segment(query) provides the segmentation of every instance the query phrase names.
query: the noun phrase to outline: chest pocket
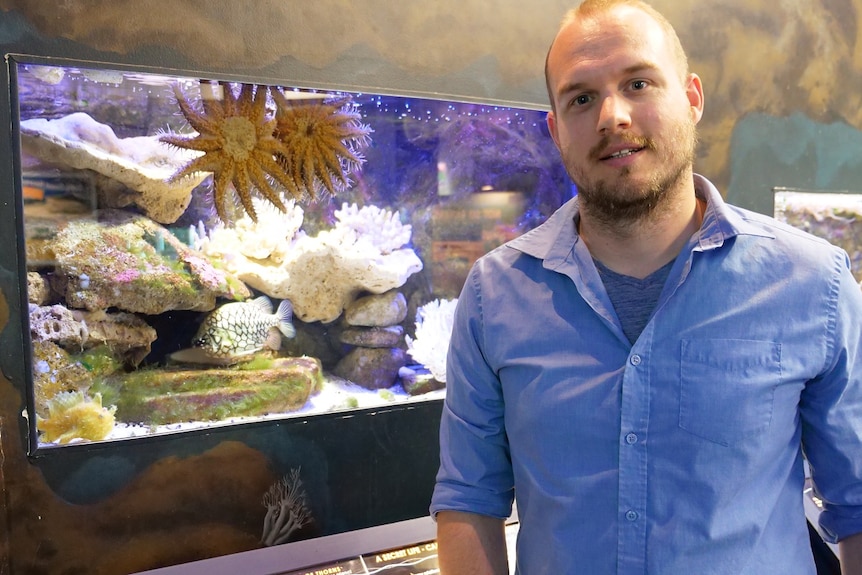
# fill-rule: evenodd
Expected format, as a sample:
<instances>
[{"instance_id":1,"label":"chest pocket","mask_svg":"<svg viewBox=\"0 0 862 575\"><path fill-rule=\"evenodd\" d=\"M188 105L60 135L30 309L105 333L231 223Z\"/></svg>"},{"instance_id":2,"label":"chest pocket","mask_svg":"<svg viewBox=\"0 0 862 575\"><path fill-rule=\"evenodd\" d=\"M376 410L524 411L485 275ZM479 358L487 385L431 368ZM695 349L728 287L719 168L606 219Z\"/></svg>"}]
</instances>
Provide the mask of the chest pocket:
<instances>
[{"instance_id":1,"label":"chest pocket","mask_svg":"<svg viewBox=\"0 0 862 575\"><path fill-rule=\"evenodd\" d=\"M729 446L750 438L766 431L771 423L775 390L781 378L781 345L775 342L744 340L712 339L708 340L683 340L681 350L679 412L679 427L692 434L722 445Z\"/></svg>"}]
</instances>

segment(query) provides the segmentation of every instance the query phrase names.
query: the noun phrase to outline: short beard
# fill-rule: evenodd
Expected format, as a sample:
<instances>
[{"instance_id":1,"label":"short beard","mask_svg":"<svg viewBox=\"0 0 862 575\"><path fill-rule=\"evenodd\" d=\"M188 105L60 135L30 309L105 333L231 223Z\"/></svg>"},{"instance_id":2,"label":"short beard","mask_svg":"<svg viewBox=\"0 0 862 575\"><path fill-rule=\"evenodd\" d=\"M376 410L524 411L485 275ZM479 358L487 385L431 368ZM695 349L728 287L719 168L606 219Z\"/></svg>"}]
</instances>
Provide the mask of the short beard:
<instances>
[{"instance_id":1,"label":"short beard","mask_svg":"<svg viewBox=\"0 0 862 575\"><path fill-rule=\"evenodd\" d=\"M667 198L671 190L675 189L684 177L688 177L690 164L679 163L672 172L654 176L646 184L643 188L638 188L637 193L619 194L623 189L630 185L624 182L612 188L604 181L596 182L593 188L578 187L579 203L585 212L598 223L607 226L624 226L640 221L649 220ZM623 169L622 176L626 176L629 172Z\"/></svg>"},{"instance_id":2,"label":"short beard","mask_svg":"<svg viewBox=\"0 0 862 575\"><path fill-rule=\"evenodd\" d=\"M666 169L652 176L644 185L635 187L634 183L627 180L629 168L623 169L618 180L613 185L606 181L601 180L591 182L569 167L569 173L578 186L578 192L581 209L599 225L616 228L627 227L637 222L648 221L665 204L684 178L688 178L693 164L697 142L697 134L695 124L687 123L678 126L671 137L670 142L686 142L686 146L674 149L664 163ZM647 151L655 152L657 147L653 139L630 137L625 140ZM599 161L597 151L590 154L591 161ZM607 142L602 142L593 150L600 150L605 148Z\"/></svg>"}]
</instances>

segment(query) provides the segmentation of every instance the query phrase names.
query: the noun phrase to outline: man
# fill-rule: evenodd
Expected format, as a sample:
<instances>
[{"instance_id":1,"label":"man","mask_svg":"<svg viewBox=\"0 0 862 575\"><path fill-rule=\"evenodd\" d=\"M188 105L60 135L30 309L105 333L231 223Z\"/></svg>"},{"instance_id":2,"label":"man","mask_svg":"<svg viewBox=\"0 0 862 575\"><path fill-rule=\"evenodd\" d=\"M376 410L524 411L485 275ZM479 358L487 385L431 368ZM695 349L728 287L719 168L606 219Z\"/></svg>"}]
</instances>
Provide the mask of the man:
<instances>
[{"instance_id":1,"label":"man","mask_svg":"<svg viewBox=\"0 0 862 575\"><path fill-rule=\"evenodd\" d=\"M766 217L726 205L712 183L693 173L697 124L704 110L702 81L691 72L674 30L660 14L639 0L588 0L567 15L547 55L546 74L552 107L547 124L579 193L540 227L481 258L470 273L459 300L449 354L447 395L441 425L441 465L431 507L437 521L442 575L508 573L503 525L516 498L520 525L515 562L520 574L811 575L815 573L803 508L803 448L825 506L820 527L840 546L845 574L862 574L862 295L843 251Z\"/></svg>"}]
</instances>

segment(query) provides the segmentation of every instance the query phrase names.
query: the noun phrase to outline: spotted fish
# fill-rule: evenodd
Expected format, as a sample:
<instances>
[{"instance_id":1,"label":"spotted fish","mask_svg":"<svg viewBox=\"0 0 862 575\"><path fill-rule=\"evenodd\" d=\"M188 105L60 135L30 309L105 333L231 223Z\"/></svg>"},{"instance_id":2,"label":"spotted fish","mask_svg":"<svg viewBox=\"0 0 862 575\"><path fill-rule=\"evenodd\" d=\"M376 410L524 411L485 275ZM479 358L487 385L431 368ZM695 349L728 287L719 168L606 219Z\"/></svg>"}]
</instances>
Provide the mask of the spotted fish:
<instances>
[{"instance_id":1,"label":"spotted fish","mask_svg":"<svg viewBox=\"0 0 862 575\"><path fill-rule=\"evenodd\" d=\"M281 336L292 338L296 334L292 319L292 306L289 300L284 300L280 303L276 312L272 314L272 303L265 295L249 301L228 303L214 310L203 321L193 341L194 346L201 349L210 357L224 359L233 359L253 354L264 349L278 350L281 345Z\"/></svg>"}]
</instances>

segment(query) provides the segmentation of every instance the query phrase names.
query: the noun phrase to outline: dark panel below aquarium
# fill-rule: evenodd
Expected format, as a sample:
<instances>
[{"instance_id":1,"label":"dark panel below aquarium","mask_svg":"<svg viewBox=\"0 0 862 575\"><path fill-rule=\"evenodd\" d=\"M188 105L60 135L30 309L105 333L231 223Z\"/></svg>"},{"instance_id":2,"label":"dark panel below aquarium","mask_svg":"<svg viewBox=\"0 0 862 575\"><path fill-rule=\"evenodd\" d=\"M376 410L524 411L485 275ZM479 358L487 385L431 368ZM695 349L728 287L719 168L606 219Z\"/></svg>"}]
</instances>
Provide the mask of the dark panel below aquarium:
<instances>
[{"instance_id":1,"label":"dark panel below aquarium","mask_svg":"<svg viewBox=\"0 0 862 575\"><path fill-rule=\"evenodd\" d=\"M438 460L438 437L441 400L411 405L196 431L171 437L87 445L77 449L50 450L27 464L44 478L46 486L30 486L12 497L30 500L19 516L10 508L13 537L10 556L14 575L59 572L128 573L256 549L264 546L263 541L285 542L339 533L426 516ZM295 493L307 512L305 523L278 536L264 531L264 523L279 524L266 503L289 495L291 473L300 480Z\"/></svg>"}]
</instances>

